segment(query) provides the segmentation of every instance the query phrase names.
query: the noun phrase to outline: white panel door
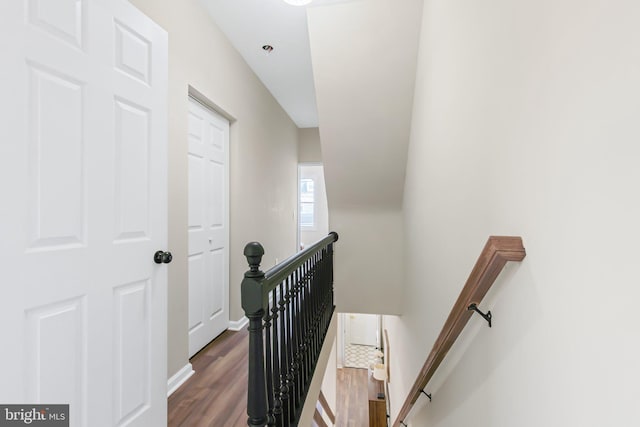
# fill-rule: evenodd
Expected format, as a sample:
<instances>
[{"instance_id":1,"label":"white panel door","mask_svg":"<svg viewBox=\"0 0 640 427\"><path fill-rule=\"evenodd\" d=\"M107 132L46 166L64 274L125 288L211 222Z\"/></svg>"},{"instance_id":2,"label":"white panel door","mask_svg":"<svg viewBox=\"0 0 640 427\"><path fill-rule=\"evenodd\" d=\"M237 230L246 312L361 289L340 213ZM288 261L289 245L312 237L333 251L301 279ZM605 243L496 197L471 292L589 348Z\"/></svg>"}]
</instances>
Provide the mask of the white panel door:
<instances>
[{"instance_id":1,"label":"white panel door","mask_svg":"<svg viewBox=\"0 0 640 427\"><path fill-rule=\"evenodd\" d=\"M349 314L346 327L347 337L347 342L351 344L374 346L379 346L378 338L379 330L379 315L363 314Z\"/></svg>"},{"instance_id":2,"label":"white panel door","mask_svg":"<svg viewBox=\"0 0 640 427\"><path fill-rule=\"evenodd\" d=\"M0 300L2 347L0 354L0 403L70 404L70 425L74 427L133 426L155 427L166 425L166 266L153 263L154 251L167 250L166 149L167 34L125 0L2 0L0 19L0 118L0 178L3 182L0 218L2 296Z\"/></svg>"},{"instance_id":3,"label":"white panel door","mask_svg":"<svg viewBox=\"0 0 640 427\"><path fill-rule=\"evenodd\" d=\"M190 98L188 122L189 142L188 164L189 172L189 199L188 225L189 245L188 262L189 284L189 355L194 355L229 326L228 233L228 190L229 122L223 117L204 106L195 99Z\"/></svg>"}]
</instances>

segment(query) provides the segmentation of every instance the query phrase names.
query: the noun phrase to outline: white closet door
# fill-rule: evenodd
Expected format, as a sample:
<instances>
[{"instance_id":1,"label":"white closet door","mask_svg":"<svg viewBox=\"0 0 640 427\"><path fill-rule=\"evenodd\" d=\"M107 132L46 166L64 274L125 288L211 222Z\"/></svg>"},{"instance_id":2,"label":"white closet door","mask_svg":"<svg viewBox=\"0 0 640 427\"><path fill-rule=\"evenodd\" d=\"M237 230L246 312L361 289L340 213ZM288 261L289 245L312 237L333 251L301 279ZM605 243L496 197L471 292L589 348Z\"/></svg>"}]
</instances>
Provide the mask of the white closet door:
<instances>
[{"instance_id":1,"label":"white closet door","mask_svg":"<svg viewBox=\"0 0 640 427\"><path fill-rule=\"evenodd\" d=\"M154 263L154 252L167 249L166 183L167 33L124 0L3 0L0 24L2 78L0 82L0 178L3 183L0 223L2 271L0 378L0 403L70 404L70 425L74 427L133 426L166 426L166 266Z\"/></svg>"},{"instance_id":2,"label":"white closet door","mask_svg":"<svg viewBox=\"0 0 640 427\"><path fill-rule=\"evenodd\" d=\"M189 253L188 263L189 273L189 354L193 355L229 327L229 304L228 243L229 237L228 216L228 195L229 121L190 97L189 102L189 150L188 157L189 179L189 211L188 215Z\"/></svg>"}]
</instances>

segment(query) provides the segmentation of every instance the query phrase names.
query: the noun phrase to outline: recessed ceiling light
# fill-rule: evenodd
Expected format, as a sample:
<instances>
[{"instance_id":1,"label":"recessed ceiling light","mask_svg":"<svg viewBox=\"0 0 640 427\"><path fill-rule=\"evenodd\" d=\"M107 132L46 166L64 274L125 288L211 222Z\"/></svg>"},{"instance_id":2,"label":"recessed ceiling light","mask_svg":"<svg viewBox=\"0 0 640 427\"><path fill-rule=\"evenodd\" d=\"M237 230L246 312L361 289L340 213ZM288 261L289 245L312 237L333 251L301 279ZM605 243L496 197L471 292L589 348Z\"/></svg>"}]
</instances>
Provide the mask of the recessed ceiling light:
<instances>
[{"instance_id":1,"label":"recessed ceiling light","mask_svg":"<svg viewBox=\"0 0 640 427\"><path fill-rule=\"evenodd\" d=\"M313 0L284 0L286 3L292 5L297 6L301 6L309 4Z\"/></svg>"}]
</instances>

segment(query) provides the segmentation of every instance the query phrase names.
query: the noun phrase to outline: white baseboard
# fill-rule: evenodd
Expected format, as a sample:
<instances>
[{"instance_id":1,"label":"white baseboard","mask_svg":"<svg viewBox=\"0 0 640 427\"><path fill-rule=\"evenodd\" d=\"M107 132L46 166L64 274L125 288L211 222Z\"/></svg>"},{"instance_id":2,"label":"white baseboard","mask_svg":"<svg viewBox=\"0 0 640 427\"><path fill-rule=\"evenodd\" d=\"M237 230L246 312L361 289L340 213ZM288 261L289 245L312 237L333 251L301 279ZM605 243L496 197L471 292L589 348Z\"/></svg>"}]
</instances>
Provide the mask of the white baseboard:
<instances>
[{"instance_id":1,"label":"white baseboard","mask_svg":"<svg viewBox=\"0 0 640 427\"><path fill-rule=\"evenodd\" d=\"M236 321L231 321L230 320L228 329L232 331L239 331L247 327L249 322L247 318L243 316L240 320Z\"/></svg>"},{"instance_id":2,"label":"white baseboard","mask_svg":"<svg viewBox=\"0 0 640 427\"><path fill-rule=\"evenodd\" d=\"M177 389L191 377L195 372L192 368L191 362L187 364L168 380L168 390L167 397L171 396Z\"/></svg>"}]
</instances>

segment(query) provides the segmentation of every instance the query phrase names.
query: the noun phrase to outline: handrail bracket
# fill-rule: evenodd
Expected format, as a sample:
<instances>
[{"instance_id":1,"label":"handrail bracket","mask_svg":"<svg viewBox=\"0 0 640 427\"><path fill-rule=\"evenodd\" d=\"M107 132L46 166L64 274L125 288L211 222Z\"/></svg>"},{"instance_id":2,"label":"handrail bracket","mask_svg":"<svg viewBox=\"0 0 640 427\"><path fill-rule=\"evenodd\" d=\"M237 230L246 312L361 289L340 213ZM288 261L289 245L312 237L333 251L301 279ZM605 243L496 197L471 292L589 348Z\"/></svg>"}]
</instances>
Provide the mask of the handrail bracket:
<instances>
[{"instance_id":1,"label":"handrail bracket","mask_svg":"<svg viewBox=\"0 0 640 427\"><path fill-rule=\"evenodd\" d=\"M492 325L492 314L489 310L486 314L482 312L482 311L478 309L477 304L473 303L469 305L467 309L470 311L474 311L477 313L488 322L488 325L491 329Z\"/></svg>"}]
</instances>

